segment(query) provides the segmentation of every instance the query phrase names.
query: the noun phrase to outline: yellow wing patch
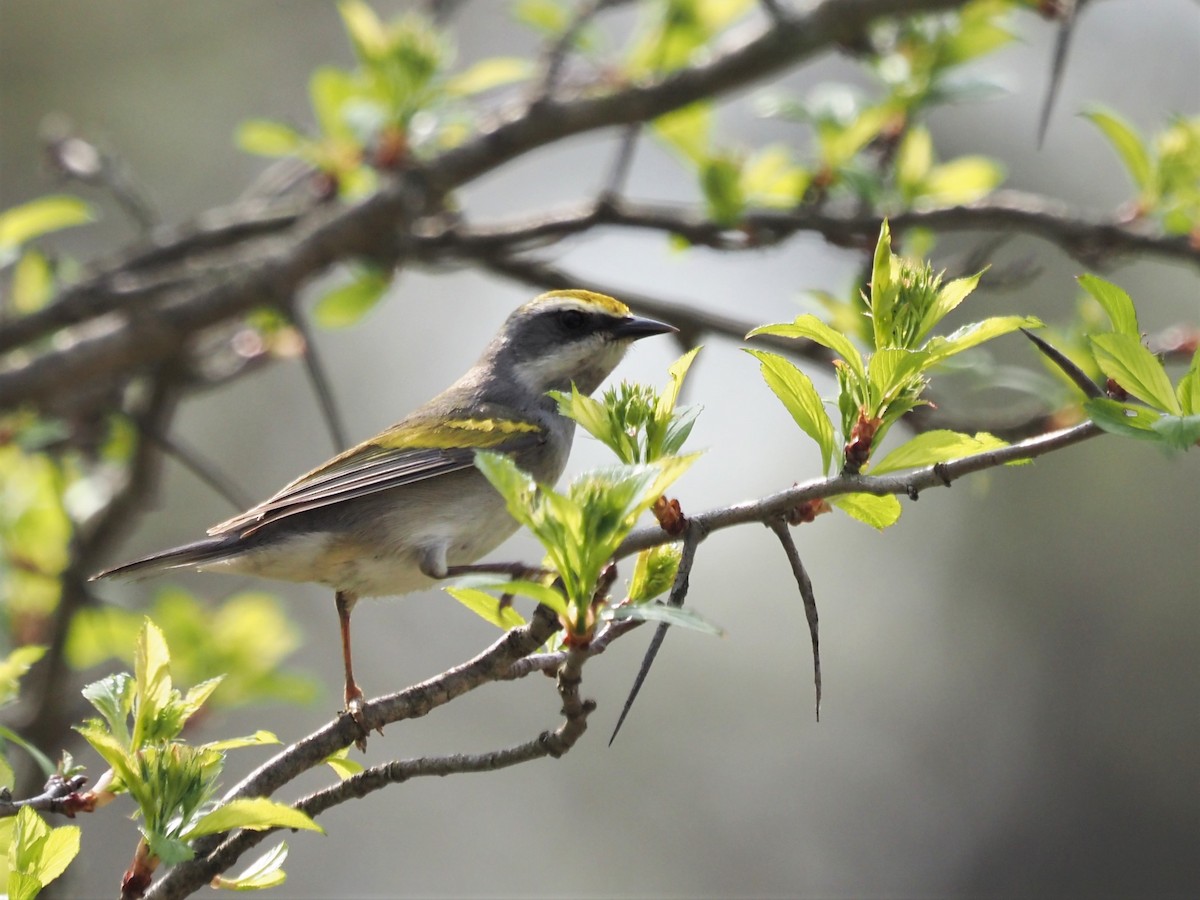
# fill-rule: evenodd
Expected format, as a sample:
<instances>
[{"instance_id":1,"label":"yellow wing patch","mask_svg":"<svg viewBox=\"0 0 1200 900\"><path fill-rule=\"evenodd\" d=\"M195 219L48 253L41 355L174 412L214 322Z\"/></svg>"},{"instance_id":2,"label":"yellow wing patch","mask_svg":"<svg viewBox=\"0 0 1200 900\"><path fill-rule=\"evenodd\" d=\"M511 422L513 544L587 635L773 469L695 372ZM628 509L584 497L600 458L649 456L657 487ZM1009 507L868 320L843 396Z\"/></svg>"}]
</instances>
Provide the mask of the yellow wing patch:
<instances>
[{"instance_id":1,"label":"yellow wing patch","mask_svg":"<svg viewBox=\"0 0 1200 900\"><path fill-rule=\"evenodd\" d=\"M400 432L385 432L370 442L375 447L398 450L418 448L441 449L463 448L468 449L484 449L498 446L513 435L527 433L535 434L541 431L540 425L528 422L500 419L459 419L436 422L420 422L407 424Z\"/></svg>"}]
</instances>

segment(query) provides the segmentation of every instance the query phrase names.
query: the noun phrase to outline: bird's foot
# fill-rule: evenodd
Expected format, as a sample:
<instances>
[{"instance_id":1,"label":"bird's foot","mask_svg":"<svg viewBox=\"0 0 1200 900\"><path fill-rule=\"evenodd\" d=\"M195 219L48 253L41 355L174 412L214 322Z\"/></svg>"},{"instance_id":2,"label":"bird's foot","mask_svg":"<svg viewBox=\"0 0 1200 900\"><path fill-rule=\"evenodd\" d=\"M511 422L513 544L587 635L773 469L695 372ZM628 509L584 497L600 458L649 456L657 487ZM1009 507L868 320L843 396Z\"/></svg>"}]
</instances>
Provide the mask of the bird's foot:
<instances>
[{"instance_id":1,"label":"bird's foot","mask_svg":"<svg viewBox=\"0 0 1200 900\"><path fill-rule=\"evenodd\" d=\"M364 697L362 690L355 684L346 688L345 699L346 704L342 714L350 717L357 726L361 734L355 741L355 745L360 751L365 752L370 731L367 725L363 711ZM381 736L383 732L382 727L378 727L377 731Z\"/></svg>"}]
</instances>

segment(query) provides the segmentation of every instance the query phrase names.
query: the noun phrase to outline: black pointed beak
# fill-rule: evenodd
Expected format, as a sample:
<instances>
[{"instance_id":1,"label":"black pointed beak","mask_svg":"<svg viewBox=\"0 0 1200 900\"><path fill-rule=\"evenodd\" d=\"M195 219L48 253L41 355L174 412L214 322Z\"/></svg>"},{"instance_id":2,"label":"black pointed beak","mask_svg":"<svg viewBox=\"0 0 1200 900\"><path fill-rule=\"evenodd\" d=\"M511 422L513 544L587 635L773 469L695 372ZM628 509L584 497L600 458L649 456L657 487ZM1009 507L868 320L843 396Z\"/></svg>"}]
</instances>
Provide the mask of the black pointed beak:
<instances>
[{"instance_id":1,"label":"black pointed beak","mask_svg":"<svg viewBox=\"0 0 1200 900\"><path fill-rule=\"evenodd\" d=\"M613 337L634 340L655 335L679 332L677 327L650 318L635 316L626 316L614 325L612 331Z\"/></svg>"}]
</instances>

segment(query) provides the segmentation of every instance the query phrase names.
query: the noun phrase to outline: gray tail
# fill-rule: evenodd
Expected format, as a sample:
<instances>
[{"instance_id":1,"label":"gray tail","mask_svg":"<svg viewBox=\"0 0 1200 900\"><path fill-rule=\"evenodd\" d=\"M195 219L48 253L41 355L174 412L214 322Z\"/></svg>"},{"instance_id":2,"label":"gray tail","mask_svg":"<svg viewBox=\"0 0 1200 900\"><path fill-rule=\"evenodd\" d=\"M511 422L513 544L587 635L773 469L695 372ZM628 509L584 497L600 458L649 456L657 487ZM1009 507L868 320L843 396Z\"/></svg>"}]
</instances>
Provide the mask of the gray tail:
<instances>
[{"instance_id":1,"label":"gray tail","mask_svg":"<svg viewBox=\"0 0 1200 900\"><path fill-rule=\"evenodd\" d=\"M126 578L150 575L163 570L196 566L231 556L237 541L236 535L210 538L159 552L146 557L128 562L100 572L90 577L91 581L112 577Z\"/></svg>"}]
</instances>

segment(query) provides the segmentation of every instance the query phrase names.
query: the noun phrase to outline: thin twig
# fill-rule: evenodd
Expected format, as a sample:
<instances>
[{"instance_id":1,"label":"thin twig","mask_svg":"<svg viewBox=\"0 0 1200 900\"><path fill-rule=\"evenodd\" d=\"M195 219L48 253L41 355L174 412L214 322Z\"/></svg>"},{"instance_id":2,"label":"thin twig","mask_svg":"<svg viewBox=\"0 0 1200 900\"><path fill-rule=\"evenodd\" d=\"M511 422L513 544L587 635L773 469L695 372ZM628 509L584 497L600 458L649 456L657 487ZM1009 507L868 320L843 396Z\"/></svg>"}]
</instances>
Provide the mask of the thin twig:
<instances>
[{"instance_id":1,"label":"thin twig","mask_svg":"<svg viewBox=\"0 0 1200 900\"><path fill-rule=\"evenodd\" d=\"M808 501L853 493L905 496L910 497L929 488L944 487L967 475L1013 462L1036 458L1103 434L1102 430L1090 420L1077 425L1038 436L1004 447L986 451L902 473L883 475L841 475L807 481L759 499L689 515L690 527L699 523L710 532L753 522L765 523ZM631 533L618 548L613 558L618 560L673 540L657 526L649 526Z\"/></svg>"},{"instance_id":2,"label":"thin twig","mask_svg":"<svg viewBox=\"0 0 1200 900\"><path fill-rule=\"evenodd\" d=\"M7 788L0 790L0 819L16 815L21 808L28 807L39 812L58 814L73 817L80 807L75 801L88 779L83 775L76 775L66 780L56 773L46 783L41 794L22 800L13 800Z\"/></svg>"},{"instance_id":3,"label":"thin twig","mask_svg":"<svg viewBox=\"0 0 1200 900\"><path fill-rule=\"evenodd\" d=\"M768 520L767 524L776 535L786 554L802 598L811 639L813 656L816 720L820 719L822 684L819 645L818 613L815 596L812 585L786 521L782 516Z\"/></svg>"},{"instance_id":4,"label":"thin twig","mask_svg":"<svg viewBox=\"0 0 1200 900\"><path fill-rule=\"evenodd\" d=\"M680 607L684 604L690 583L690 573L695 559L696 549L708 533L707 527L689 516L677 573L667 602L667 606ZM633 685L625 701L608 743L609 747L614 742L645 681L664 640L669 624L661 621L657 627L641 663Z\"/></svg>"},{"instance_id":5,"label":"thin twig","mask_svg":"<svg viewBox=\"0 0 1200 900\"><path fill-rule=\"evenodd\" d=\"M303 339L304 347L302 358L308 380L317 398L321 413L336 451L341 452L349 446L346 427L338 405L334 397L332 387L306 319L298 310L292 308L289 312L289 319Z\"/></svg>"},{"instance_id":6,"label":"thin twig","mask_svg":"<svg viewBox=\"0 0 1200 900\"><path fill-rule=\"evenodd\" d=\"M249 508L253 501L217 466L177 438L165 433L147 433L146 437L154 442L165 452L177 460L198 479L238 510Z\"/></svg>"}]
</instances>

